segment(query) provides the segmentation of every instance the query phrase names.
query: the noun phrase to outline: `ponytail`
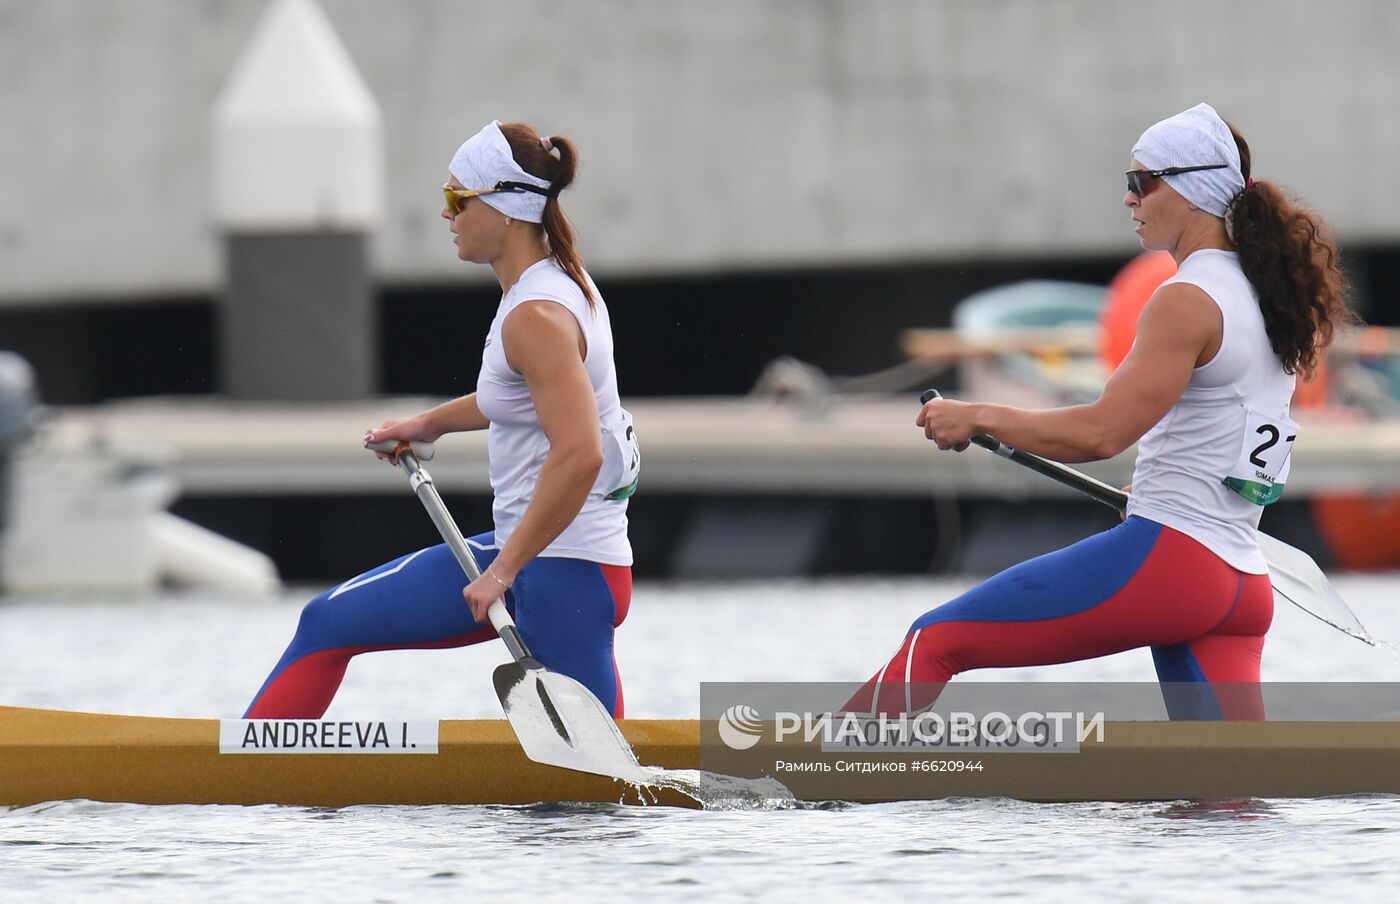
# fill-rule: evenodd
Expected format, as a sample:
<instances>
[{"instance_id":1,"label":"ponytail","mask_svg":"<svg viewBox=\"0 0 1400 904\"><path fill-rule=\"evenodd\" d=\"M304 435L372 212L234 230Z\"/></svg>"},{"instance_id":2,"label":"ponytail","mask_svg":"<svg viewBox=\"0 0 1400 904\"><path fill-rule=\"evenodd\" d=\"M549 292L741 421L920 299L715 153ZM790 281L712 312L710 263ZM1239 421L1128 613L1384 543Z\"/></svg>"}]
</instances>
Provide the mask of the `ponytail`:
<instances>
[{"instance_id":1,"label":"ponytail","mask_svg":"<svg viewBox=\"0 0 1400 904\"><path fill-rule=\"evenodd\" d=\"M1241 169L1247 187L1235 195L1225 213L1226 228L1239 256L1241 268L1256 292L1271 346L1288 374L1300 373L1310 380L1320 364L1320 357L1334 337L1337 325L1360 320L1348 306L1349 285L1341 266L1339 248L1320 216L1296 203L1282 188L1271 182L1250 180L1250 153L1246 141L1231 127L1241 157Z\"/></svg>"},{"instance_id":2,"label":"ponytail","mask_svg":"<svg viewBox=\"0 0 1400 904\"><path fill-rule=\"evenodd\" d=\"M542 223L553 259L579 287L591 308L596 307L596 300L575 245L575 233L559 202L559 193L573 182L577 167L577 154L574 143L558 135L543 140L531 126L521 123L509 123L500 127L511 147L513 156L523 170L550 182Z\"/></svg>"}]
</instances>

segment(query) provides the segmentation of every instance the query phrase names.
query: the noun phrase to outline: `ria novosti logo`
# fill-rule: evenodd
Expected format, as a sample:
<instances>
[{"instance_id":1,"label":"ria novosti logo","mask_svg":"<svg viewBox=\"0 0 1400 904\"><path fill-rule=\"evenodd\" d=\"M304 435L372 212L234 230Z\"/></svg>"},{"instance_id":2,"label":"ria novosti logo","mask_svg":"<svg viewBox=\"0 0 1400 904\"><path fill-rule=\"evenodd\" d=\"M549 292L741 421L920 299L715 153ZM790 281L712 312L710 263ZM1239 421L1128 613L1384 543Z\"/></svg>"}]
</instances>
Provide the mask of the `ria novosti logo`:
<instances>
[{"instance_id":1,"label":"ria novosti logo","mask_svg":"<svg viewBox=\"0 0 1400 904\"><path fill-rule=\"evenodd\" d=\"M1075 752L1087 738L1103 741L1105 713L1101 712L1026 712L1016 716L1001 712L977 713L956 710L945 715L931 711L892 717L847 712L818 714L781 711L774 713L775 740L780 744L790 739L798 744L819 741L822 752L917 752L931 750L995 752L1032 751ZM720 738L731 750L750 750L762 739L765 722L759 712L748 704L735 704L726 709L716 721Z\"/></svg>"},{"instance_id":2,"label":"ria novosti logo","mask_svg":"<svg viewBox=\"0 0 1400 904\"><path fill-rule=\"evenodd\" d=\"M746 704L737 704L730 707L722 713L717 724L719 735L726 745L735 750L748 750L757 744L762 734L762 721L756 709Z\"/></svg>"}]
</instances>

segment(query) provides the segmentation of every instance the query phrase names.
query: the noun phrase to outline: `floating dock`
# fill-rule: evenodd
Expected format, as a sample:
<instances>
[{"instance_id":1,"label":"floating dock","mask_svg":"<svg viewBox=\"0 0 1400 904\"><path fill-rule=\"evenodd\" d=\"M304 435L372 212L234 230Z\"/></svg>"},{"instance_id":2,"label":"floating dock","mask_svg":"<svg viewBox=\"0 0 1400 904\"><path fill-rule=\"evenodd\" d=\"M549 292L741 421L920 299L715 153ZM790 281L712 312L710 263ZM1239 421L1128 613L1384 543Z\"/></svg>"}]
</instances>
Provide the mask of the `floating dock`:
<instances>
[{"instance_id":1,"label":"floating dock","mask_svg":"<svg viewBox=\"0 0 1400 904\"><path fill-rule=\"evenodd\" d=\"M873 394L788 402L754 398L642 398L623 401L633 415L644 453L643 486L646 491L735 494L1026 499L1074 498L1072 491L974 450L964 454L939 453L914 426L917 399ZM389 398L350 403L236 402L204 398L144 400L54 409L36 453L70 454L121 449L166 461L184 495L388 495L403 491L397 470L371 462L360 441L367 428L422 410L441 399ZM1400 488L1400 422L1309 420L1304 413L1288 489L1290 500L1328 492L1389 492ZM488 493L485 433L447 435L440 441L431 471L444 492ZM1117 486L1130 481L1135 448L1112 459L1081 466L1086 473Z\"/></svg>"},{"instance_id":2,"label":"floating dock","mask_svg":"<svg viewBox=\"0 0 1400 904\"><path fill-rule=\"evenodd\" d=\"M15 592L210 585L240 594L263 595L282 578L320 584L432 540L411 530L420 520L398 471L374 460L360 445L366 429L428 408L439 399L400 397L328 403L242 402L204 397L147 399L51 409L37 436L14 454L16 516L0 553L0 578ZM631 510L638 575L689 578L783 577L823 573L990 573L1112 525L1112 517L1063 486L975 449L962 454L939 452L914 425L919 403L912 395L814 395L793 397L647 398L629 399L644 456L640 491ZM1304 413L1286 500L1266 513L1266 529L1313 553L1326 568L1336 561L1335 538L1318 537L1312 503L1332 494L1353 493L1362 511L1342 521L1360 525L1368 497L1383 500L1400 490L1400 421L1309 420ZM490 522L485 432L445 435L430 468L441 491L477 531ZM1133 449L1111 460L1081 465L1085 472L1115 486L1131 481ZM362 508L367 522L395 511L399 533L346 529ZM1378 521L1365 535L1383 537L1394 534ZM61 529L68 545L50 542ZM335 534L334 545L313 540Z\"/></svg>"}]
</instances>

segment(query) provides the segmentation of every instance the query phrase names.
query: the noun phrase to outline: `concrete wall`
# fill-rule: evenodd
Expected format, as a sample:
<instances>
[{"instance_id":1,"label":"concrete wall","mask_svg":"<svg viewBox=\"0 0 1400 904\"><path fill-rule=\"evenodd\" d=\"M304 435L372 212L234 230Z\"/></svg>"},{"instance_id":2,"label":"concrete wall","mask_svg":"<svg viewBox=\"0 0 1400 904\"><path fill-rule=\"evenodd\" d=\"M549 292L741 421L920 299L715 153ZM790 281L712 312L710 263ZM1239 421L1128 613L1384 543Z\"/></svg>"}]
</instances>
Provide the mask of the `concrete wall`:
<instances>
[{"instance_id":1,"label":"concrete wall","mask_svg":"<svg viewBox=\"0 0 1400 904\"><path fill-rule=\"evenodd\" d=\"M523 119L578 141L584 160L579 183L564 196L592 269L601 276L998 256L1128 253L1135 245L1120 200L1130 145L1145 125L1207 99L1251 139L1257 175L1288 183L1331 218L1345 241L1400 244L1400 212L1393 169L1400 140L1400 2L1375 0L1325 4L1310 0L1183 0L1166 6L1094 0L725 0L671 4L645 0L321 0L384 110L389 210L373 249L380 279L401 284L480 280L489 275L456 262L438 213L446 163L458 143L490 118ZM248 0L0 0L0 302L211 292L222 280L222 254L210 205L209 109L263 6Z\"/></svg>"}]
</instances>

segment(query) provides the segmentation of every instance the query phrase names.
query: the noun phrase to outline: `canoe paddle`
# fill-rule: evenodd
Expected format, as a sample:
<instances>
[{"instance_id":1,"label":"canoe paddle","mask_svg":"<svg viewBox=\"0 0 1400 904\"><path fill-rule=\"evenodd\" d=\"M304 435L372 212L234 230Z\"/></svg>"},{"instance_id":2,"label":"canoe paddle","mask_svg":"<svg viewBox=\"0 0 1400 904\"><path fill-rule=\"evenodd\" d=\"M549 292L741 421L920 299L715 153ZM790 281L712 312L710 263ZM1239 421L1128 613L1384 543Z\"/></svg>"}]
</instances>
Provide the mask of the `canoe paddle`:
<instances>
[{"instance_id":1,"label":"canoe paddle","mask_svg":"<svg viewBox=\"0 0 1400 904\"><path fill-rule=\"evenodd\" d=\"M1371 635L1347 606L1310 555L1260 531L1257 540L1268 565L1274 592L1313 617L1350 636L1372 646L1381 646L1381 642ZM1125 515L1129 497L1127 493L1060 463L1009 446L986 434L977 434L970 439L973 444L1067 486ZM919 397L922 404L942 397L937 390L928 389ZM1335 616L1331 619L1320 613L1318 608L1324 608Z\"/></svg>"},{"instance_id":2,"label":"canoe paddle","mask_svg":"<svg viewBox=\"0 0 1400 904\"><path fill-rule=\"evenodd\" d=\"M491 602L487 615L515 661L497 667L492 679L504 711L526 755L535 762L641 783L644 774L637 758L612 717L596 696L576 680L549 670L531 655L501 598ZM432 460L433 444L387 441L367 444L369 449L394 455L439 532L470 580L479 579L481 571L421 460Z\"/></svg>"}]
</instances>

